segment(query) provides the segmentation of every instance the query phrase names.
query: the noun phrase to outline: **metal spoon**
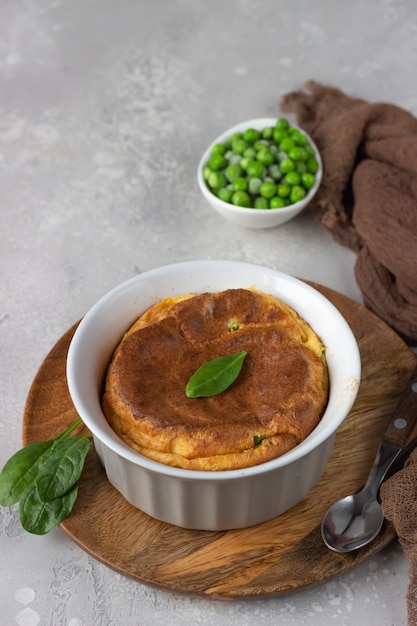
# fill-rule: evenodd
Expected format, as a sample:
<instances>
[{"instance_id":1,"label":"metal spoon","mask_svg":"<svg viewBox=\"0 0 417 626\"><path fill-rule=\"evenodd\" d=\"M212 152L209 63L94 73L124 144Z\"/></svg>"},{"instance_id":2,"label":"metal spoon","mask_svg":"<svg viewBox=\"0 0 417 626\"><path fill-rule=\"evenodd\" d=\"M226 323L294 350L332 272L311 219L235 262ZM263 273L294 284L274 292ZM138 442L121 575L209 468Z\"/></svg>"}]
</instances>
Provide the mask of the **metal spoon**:
<instances>
[{"instance_id":1,"label":"metal spoon","mask_svg":"<svg viewBox=\"0 0 417 626\"><path fill-rule=\"evenodd\" d=\"M357 493L341 499L332 504L325 514L322 522L321 531L323 540L327 547L336 552L349 552L360 548L372 541L380 532L384 519L383 513L378 500L378 494L379 488L387 472L404 448L417 420L417 366L411 376L399 402L382 440L365 486Z\"/></svg>"}]
</instances>

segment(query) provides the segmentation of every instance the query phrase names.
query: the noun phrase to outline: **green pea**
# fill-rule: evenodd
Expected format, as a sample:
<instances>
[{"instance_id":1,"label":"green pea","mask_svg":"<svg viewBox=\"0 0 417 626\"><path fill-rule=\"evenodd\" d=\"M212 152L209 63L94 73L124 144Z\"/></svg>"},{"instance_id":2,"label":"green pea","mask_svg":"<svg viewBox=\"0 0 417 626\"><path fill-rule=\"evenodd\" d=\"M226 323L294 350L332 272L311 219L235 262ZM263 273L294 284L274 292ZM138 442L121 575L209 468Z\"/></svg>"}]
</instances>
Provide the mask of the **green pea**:
<instances>
[{"instance_id":1,"label":"green pea","mask_svg":"<svg viewBox=\"0 0 417 626\"><path fill-rule=\"evenodd\" d=\"M269 202L269 206L271 209L278 208L282 208L288 205L287 201L284 198L277 196L272 197Z\"/></svg>"},{"instance_id":2,"label":"green pea","mask_svg":"<svg viewBox=\"0 0 417 626\"><path fill-rule=\"evenodd\" d=\"M288 137L288 133L285 129L275 128L273 132L273 139L276 144L280 144L283 140L284 139Z\"/></svg>"},{"instance_id":3,"label":"green pea","mask_svg":"<svg viewBox=\"0 0 417 626\"><path fill-rule=\"evenodd\" d=\"M295 171L301 175L307 172L307 167L305 163L301 161L297 161L296 163L295 161Z\"/></svg>"},{"instance_id":4,"label":"green pea","mask_svg":"<svg viewBox=\"0 0 417 626\"><path fill-rule=\"evenodd\" d=\"M254 204L254 208L259 209L268 209L269 207L268 199L261 196L257 196L259 197L255 198Z\"/></svg>"},{"instance_id":5,"label":"green pea","mask_svg":"<svg viewBox=\"0 0 417 626\"><path fill-rule=\"evenodd\" d=\"M227 184L227 180L225 176L222 172L211 172L208 178L208 185L213 189L218 189L225 186Z\"/></svg>"},{"instance_id":6,"label":"green pea","mask_svg":"<svg viewBox=\"0 0 417 626\"><path fill-rule=\"evenodd\" d=\"M242 175L242 169L240 165L238 164L232 164L227 167L224 173L225 173L226 178L231 182Z\"/></svg>"},{"instance_id":7,"label":"green pea","mask_svg":"<svg viewBox=\"0 0 417 626\"><path fill-rule=\"evenodd\" d=\"M262 140L257 141L253 146L256 151L259 151L263 149L268 148L268 143L266 140Z\"/></svg>"},{"instance_id":8,"label":"green pea","mask_svg":"<svg viewBox=\"0 0 417 626\"><path fill-rule=\"evenodd\" d=\"M240 132L235 132L237 133L233 133L229 138L229 142L231 146L232 145L234 141L238 140L243 139L243 134Z\"/></svg>"},{"instance_id":9,"label":"green pea","mask_svg":"<svg viewBox=\"0 0 417 626\"><path fill-rule=\"evenodd\" d=\"M280 117L282 118L278 118L275 125L275 128L280 129L289 129L290 126L288 120L285 120L287 119Z\"/></svg>"},{"instance_id":10,"label":"green pea","mask_svg":"<svg viewBox=\"0 0 417 626\"><path fill-rule=\"evenodd\" d=\"M243 134L243 139L247 142L252 144L259 140L259 139L261 135L260 131L256 130L252 128L248 128Z\"/></svg>"},{"instance_id":11,"label":"green pea","mask_svg":"<svg viewBox=\"0 0 417 626\"><path fill-rule=\"evenodd\" d=\"M240 154L233 154L232 152L232 156L229 159L229 164L239 164L241 159L242 158Z\"/></svg>"},{"instance_id":12,"label":"green pea","mask_svg":"<svg viewBox=\"0 0 417 626\"><path fill-rule=\"evenodd\" d=\"M242 176L238 177L232 181L232 187L233 191L246 191L248 187L248 182L246 178Z\"/></svg>"},{"instance_id":13,"label":"green pea","mask_svg":"<svg viewBox=\"0 0 417 626\"><path fill-rule=\"evenodd\" d=\"M308 142L306 136L302 133L296 129L295 128L295 132L291 135L297 145L300 146L306 146Z\"/></svg>"},{"instance_id":14,"label":"green pea","mask_svg":"<svg viewBox=\"0 0 417 626\"><path fill-rule=\"evenodd\" d=\"M292 160L287 158L280 161L280 167L281 171L285 174L294 170L295 169L295 165L293 161Z\"/></svg>"},{"instance_id":15,"label":"green pea","mask_svg":"<svg viewBox=\"0 0 417 626\"><path fill-rule=\"evenodd\" d=\"M314 186L315 182L315 177L313 174L309 173L303 173L301 176L301 181L304 188L308 190L312 188Z\"/></svg>"},{"instance_id":16,"label":"green pea","mask_svg":"<svg viewBox=\"0 0 417 626\"><path fill-rule=\"evenodd\" d=\"M248 185L248 190L251 195L255 196L259 194L259 190L262 183L262 179L254 177L256 178L249 178Z\"/></svg>"},{"instance_id":17,"label":"green pea","mask_svg":"<svg viewBox=\"0 0 417 626\"><path fill-rule=\"evenodd\" d=\"M290 149L288 153L289 158L290 158L295 161L299 161L306 162L308 158L308 154L302 147L296 146Z\"/></svg>"},{"instance_id":18,"label":"green pea","mask_svg":"<svg viewBox=\"0 0 417 626\"><path fill-rule=\"evenodd\" d=\"M298 185L294 185L291 189L290 194L290 199L291 203L295 203L300 201L304 198L306 194L306 190L302 187Z\"/></svg>"},{"instance_id":19,"label":"green pea","mask_svg":"<svg viewBox=\"0 0 417 626\"><path fill-rule=\"evenodd\" d=\"M287 153L283 151L278 149L278 153L277 153L276 157L280 162L286 159L288 159L288 155Z\"/></svg>"},{"instance_id":20,"label":"green pea","mask_svg":"<svg viewBox=\"0 0 417 626\"><path fill-rule=\"evenodd\" d=\"M266 149L260 149L257 155L257 160L261 162L262 164L267 166L271 165L274 161L274 157L270 151Z\"/></svg>"},{"instance_id":21,"label":"green pea","mask_svg":"<svg viewBox=\"0 0 417 626\"><path fill-rule=\"evenodd\" d=\"M262 129L262 133L261 134L263 139L267 139L268 140L272 139L273 135L274 128L272 127L266 127Z\"/></svg>"},{"instance_id":22,"label":"green pea","mask_svg":"<svg viewBox=\"0 0 417 626\"><path fill-rule=\"evenodd\" d=\"M309 156L315 158L315 151L313 147L309 144L308 143L305 147L305 149Z\"/></svg>"},{"instance_id":23,"label":"green pea","mask_svg":"<svg viewBox=\"0 0 417 626\"><path fill-rule=\"evenodd\" d=\"M239 162L240 165L242 169L246 171L248 165L251 161L252 160L248 157L242 157Z\"/></svg>"},{"instance_id":24,"label":"green pea","mask_svg":"<svg viewBox=\"0 0 417 626\"><path fill-rule=\"evenodd\" d=\"M253 177L259 177L263 175L264 169L264 168L261 162L253 160L247 165L246 172L248 176Z\"/></svg>"},{"instance_id":25,"label":"green pea","mask_svg":"<svg viewBox=\"0 0 417 626\"><path fill-rule=\"evenodd\" d=\"M220 155L224 156L227 150L225 145L220 143L216 143L212 148L211 153L213 155Z\"/></svg>"},{"instance_id":26,"label":"green pea","mask_svg":"<svg viewBox=\"0 0 417 626\"><path fill-rule=\"evenodd\" d=\"M286 174L283 180L287 184L291 186L297 185L301 182L301 178L299 174L295 171L291 171Z\"/></svg>"},{"instance_id":27,"label":"green pea","mask_svg":"<svg viewBox=\"0 0 417 626\"><path fill-rule=\"evenodd\" d=\"M232 204L242 207L249 208L251 203L249 194L245 191L243 191L239 190L234 192L231 199Z\"/></svg>"},{"instance_id":28,"label":"green pea","mask_svg":"<svg viewBox=\"0 0 417 626\"><path fill-rule=\"evenodd\" d=\"M277 187L277 193L279 197L285 198L289 196L290 192L290 186L287 184L279 184Z\"/></svg>"},{"instance_id":29,"label":"green pea","mask_svg":"<svg viewBox=\"0 0 417 626\"><path fill-rule=\"evenodd\" d=\"M285 138L280 142L280 147L282 151L289 153L289 152L295 145L295 143L293 139L289 137Z\"/></svg>"},{"instance_id":30,"label":"green pea","mask_svg":"<svg viewBox=\"0 0 417 626\"><path fill-rule=\"evenodd\" d=\"M208 166L204 166L206 167L203 167L203 171L202 172L204 181L207 182L208 180L208 178L212 171Z\"/></svg>"},{"instance_id":31,"label":"green pea","mask_svg":"<svg viewBox=\"0 0 417 626\"><path fill-rule=\"evenodd\" d=\"M282 173L280 168L278 164L274 163L269 166L268 171L269 175L271 176L273 180L277 181L278 180L282 177Z\"/></svg>"},{"instance_id":32,"label":"green pea","mask_svg":"<svg viewBox=\"0 0 417 626\"><path fill-rule=\"evenodd\" d=\"M319 169L319 165L316 159L312 158L309 158L306 164L308 172L315 174L318 170Z\"/></svg>"},{"instance_id":33,"label":"green pea","mask_svg":"<svg viewBox=\"0 0 417 626\"><path fill-rule=\"evenodd\" d=\"M247 142L242 139L236 139L232 144L232 150L234 154L237 154L242 155L245 150L248 146Z\"/></svg>"},{"instance_id":34,"label":"green pea","mask_svg":"<svg viewBox=\"0 0 417 626\"><path fill-rule=\"evenodd\" d=\"M271 198L276 194L277 188L276 183L267 181L262 183L259 189L259 194L265 198L269 199Z\"/></svg>"},{"instance_id":35,"label":"green pea","mask_svg":"<svg viewBox=\"0 0 417 626\"><path fill-rule=\"evenodd\" d=\"M217 194L219 198L225 202L230 203L233 193L234 192L230 189L225 187L223 187L218 190Z\"/></svg>"},{"instance_id":36,"label":"green pea","mask_svg":"<svg viewBox=\"0 0 417 626\"><path fill-rule=\"evenodd\" d=\"M214 155L210 157L208 164L208 165L212 171L218 171L222 169L227 166L227 162L226 158L222 155L218 154L214 154Z\"/></svg>"},{"instance_id":37,"label":"green pea","mask_svg":"<svg viewBox=\"0 0 417 626\"><path fill-rule=\"evenodd\" d=\"M255 158L257 153L255 149L252 147L250 147L246 149L243 154L244 157L250 157L248 158L253 159Z\"/></svg>"}]
</instances>

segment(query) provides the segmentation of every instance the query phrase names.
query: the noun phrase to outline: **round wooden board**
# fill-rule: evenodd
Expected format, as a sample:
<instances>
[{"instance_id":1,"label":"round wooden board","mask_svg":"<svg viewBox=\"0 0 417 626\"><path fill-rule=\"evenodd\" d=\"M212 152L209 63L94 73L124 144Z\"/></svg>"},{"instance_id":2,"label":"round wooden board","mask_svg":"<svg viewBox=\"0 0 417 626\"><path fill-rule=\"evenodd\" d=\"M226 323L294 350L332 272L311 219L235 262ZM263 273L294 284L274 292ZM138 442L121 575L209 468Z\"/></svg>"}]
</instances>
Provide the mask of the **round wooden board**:
<instances>
[{"instance_id":1,"label":"round wooden board","mask_svg":"<svg viewBox=\"0 0 417 626\"><path fill-rule=\"evenodd\" d=\"M359 304L330 289L314 284L338 308L348 321L359 343L362 361L362 379L356 403L338 432L333 452L320 481L300 504L276 519L250 528L221 532L187 530L158 521L133 507L109 484L94 449L90 451L79 485L79 495L72 513L60 526L85 551L111 568L133 579L168 591L202 595L220 599L269 597L299 591L333 578L354 568L386 546L396 535L391 524L385 523L379 536L368 546L349 554L337 554L327 549L321 540L320 526L323 514L334 500L359 489L365 481L383 433L416 360L404 342L382 321ZM23 444L58 436L77 416L68 392L65 373L67 350L74 331L74 326L58 342L45 359L31 386L24 413Z\"/></svg>"}]
</instances>

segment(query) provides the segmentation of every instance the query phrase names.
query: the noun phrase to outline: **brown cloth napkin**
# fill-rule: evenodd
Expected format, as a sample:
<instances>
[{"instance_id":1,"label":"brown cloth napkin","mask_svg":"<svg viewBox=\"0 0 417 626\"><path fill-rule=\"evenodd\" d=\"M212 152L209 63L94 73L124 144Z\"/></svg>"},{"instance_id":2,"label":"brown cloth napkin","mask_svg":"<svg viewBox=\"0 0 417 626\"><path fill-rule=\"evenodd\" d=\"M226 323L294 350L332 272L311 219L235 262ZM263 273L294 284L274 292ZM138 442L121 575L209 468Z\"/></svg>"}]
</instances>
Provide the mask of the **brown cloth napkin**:
<instances>
[{"instance_id":1,"label":"brown cloth napkin","mask_svg":"<svg viewBox=\"0 0 417 626\"><path fill-rule=\"evenodd\" d=\"M395 329L409 344L417 345L417 119L405 110L391 104L371 103L361 99L349 97L338 89L309 81L302 90L284 95L280 104L283 111L296 113L297 123L310 134L320 150L323 162L323 177L321 186L310 207L317 220L337 242L357 252L355 274L365 305Z\"/></svg>"},{"instance_id":2,"label":"brown cloth napkin","mask_svg":"<svg viewBox=\"0 0 417 626\"><path fill-rule=\"evenodd\" d=\"M415 449L406 462L403 469L396 473L381 486L381 501L384 514L394 525L405 554L409 561L409 573L410 581L407 592L408 626L417 626L417 497L417 449Z\"/></svg>"}]
</instances>

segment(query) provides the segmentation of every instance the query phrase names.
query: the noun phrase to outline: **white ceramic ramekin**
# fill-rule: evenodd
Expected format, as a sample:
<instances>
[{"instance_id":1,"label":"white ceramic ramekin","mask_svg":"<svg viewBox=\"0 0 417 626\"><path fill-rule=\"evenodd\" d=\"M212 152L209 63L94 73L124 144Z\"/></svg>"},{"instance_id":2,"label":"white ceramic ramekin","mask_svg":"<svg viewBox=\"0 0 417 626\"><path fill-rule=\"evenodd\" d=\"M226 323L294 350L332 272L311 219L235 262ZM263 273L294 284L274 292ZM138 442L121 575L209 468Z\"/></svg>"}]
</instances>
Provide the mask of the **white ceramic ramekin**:
<instances>
[{"instance_id":1,"label":"white ceramic ramekin","mask_svg":"<svg viewBox=\"0 0 417 626\"><path fill-rule=\"evenodd\" d=\"M237 124L222 133L214 139L204 153L200 160L197 171L197 178L199 187L203 195L213 208L223 217L229 221L244 227L256 229L263 229L280 226L297 216L311 201L317 192L321 183L323 170L321 157L317 147L309 135L304 130L298 128L307 138L315 153L315 157L319 165L314 186L309 191L303 200L283 208L271 209L265 209L243 208L223 201L212 193L203 179L203 169L209 159L213 145L225 142L233 133L243 132L249 128L260 130L266 127L275 125L276 118L257 118Z\"/></svg>"},{"instance_id":2,"label":"white ceramic ramekin","mask_svg":"<svg viewBox=\"0 0 417 626\"><path fill-rule=\"evenodd\" d=\"M301 501L319 479L332 450L336 431L350 411L359 387L361 367L357 342L345 319L326 298L310 286L295 278L275 270L251 264L227 261L206 261L202 260L175 264L148 271L119 285L102 298L85 316L78 327L70 345L67 362L67 376L70 395L77 411L92 433L96 449L111 484L133 505L155 518L184 528L210 530L221 530L246 527L274 518ZM264 292L272 294L288 303L313 327L325 345L330 378L330 390L328 404L320 423L305 441L281 457L257 466L238 470L214 472L190 471L163 465L141 456L121 441L108 424L101 410L100 397L105 370L115 348L123 334L138 316L160 299L191 292L213 292L242 287L255 287Z\"/></svg>"}]
</instances>

